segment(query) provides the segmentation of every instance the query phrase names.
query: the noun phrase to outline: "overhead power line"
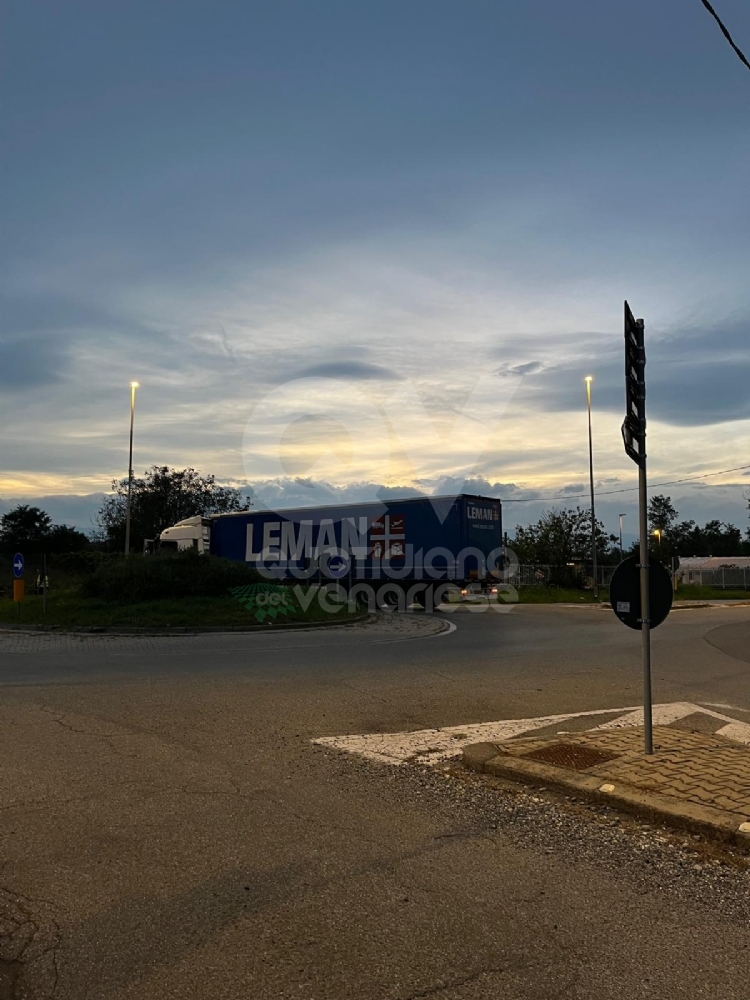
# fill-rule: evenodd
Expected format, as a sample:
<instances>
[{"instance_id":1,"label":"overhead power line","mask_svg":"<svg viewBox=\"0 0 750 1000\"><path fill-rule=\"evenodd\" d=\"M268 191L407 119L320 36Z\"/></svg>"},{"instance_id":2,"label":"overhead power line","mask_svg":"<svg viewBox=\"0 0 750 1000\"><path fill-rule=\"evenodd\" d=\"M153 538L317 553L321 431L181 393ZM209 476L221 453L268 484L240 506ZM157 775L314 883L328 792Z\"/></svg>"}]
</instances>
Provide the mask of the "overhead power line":
<instances>
[{"instance_id":1,"label":"overhead power line","mask_svg":"<svg viewBox=\"0 0 750 1000\"><path fill-rule=\"evenodd\" d=\"M685 477L655 484L650 484L650 489L705 479L733 472L750 469L750 465L744 465L738 467L700 475ZM503 499L503 503L528 502L545 502L563 500L583 499L587 498L588 494L574 495L565 494L552 497L513 498ZM596 492L597 496L611 495L637 491L638 487L632 487Z\"/></svg>"},{"instance_id":2,"label":"overhead power line","mask_svg":"<svg viewBox=\"0 0 750 1000\"><path fill-rule=\"evenodd\" d=\"M738 57L745 66L750 70L750 63L743 53L735 43L730 33L714 9L709 0L702 0L703 5L716 21L723 34Z\"/></svg>"}]
</instances>

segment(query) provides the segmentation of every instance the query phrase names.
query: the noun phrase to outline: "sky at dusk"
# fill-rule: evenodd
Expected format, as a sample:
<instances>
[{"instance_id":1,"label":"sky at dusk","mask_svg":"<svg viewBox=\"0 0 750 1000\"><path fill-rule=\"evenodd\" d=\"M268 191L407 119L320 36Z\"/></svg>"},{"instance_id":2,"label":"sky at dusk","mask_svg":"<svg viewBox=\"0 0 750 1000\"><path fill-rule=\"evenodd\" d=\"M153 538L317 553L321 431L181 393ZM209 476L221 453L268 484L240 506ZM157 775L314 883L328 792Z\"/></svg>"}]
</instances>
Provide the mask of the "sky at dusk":
<instances>
[{"instance_id":1,"label":"sky at dusk","mask_svg":"<svg viewBox=\"0 0 750 1000\"><path fill-rule=\"evenodd\" d=\"M506 526L538 515L545 504L513 502L531 497L586 496L588 461L584 375L593 374L596 489L610 531L623 511L634 527L636 494L610 492L636 486L636 469L624 454L620 434L624 408L622 302L646 321L650 473L653 484L750 464L750 184L750 79L699 0L464 2L434 0L331 2L40 2L6 10L0 110L4 167L0 251L0 510L24 498L44 498L57 519L89 527L96 494L127 473L129 381L138 379L135 472L155 463L188 466L255 489L261 499L276 505L367 498L371 492L450 491L468 484L506 499ZM718 517L746 527L750 469L668 488L684 517ZM750 51L750 6L740 0L715 0L738 45Z\"/></svg>"}]
</instances>

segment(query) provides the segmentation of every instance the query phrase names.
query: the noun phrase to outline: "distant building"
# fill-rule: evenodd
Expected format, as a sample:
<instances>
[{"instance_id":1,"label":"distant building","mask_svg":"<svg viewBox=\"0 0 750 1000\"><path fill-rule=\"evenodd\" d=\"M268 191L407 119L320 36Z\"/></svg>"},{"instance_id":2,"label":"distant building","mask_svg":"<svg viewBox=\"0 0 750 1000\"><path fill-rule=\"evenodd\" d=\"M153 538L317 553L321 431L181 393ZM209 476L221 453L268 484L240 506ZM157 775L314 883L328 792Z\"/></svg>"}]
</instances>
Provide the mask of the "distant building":
<instances>
[{"instance_id":1,"label":"distant building","mask_svg":"<svg viewBox=\"0 0 750 1000\"><path fill-rule=\"evenodd\" d=\"M727 587L734 586L746 587L750 586L750 556L725 556L717 557L709 556L707 557L680 557L680 564L676 575L679 583L688 584L703 584L711 586Z\"/></svg>"}]
</instances>

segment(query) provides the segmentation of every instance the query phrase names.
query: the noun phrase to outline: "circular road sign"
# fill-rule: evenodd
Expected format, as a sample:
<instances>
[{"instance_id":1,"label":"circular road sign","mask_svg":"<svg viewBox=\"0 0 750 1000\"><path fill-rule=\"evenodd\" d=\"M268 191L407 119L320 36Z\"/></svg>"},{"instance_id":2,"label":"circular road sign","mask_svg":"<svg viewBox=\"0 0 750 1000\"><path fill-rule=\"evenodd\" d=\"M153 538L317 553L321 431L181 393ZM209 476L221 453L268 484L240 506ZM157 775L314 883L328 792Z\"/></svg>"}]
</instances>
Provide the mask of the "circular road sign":
<instances>
[{"instance_id":1,"label":"circular road sign","mask_svg":"<svg viewBox=\"0 0 750 1000\"><path fill-rule=\"evenodd\" d=\"M23 576L25 563L23 555L20 553L16 553L13 558L13 573L15 579L21 579Z\"/></svg>"},{"instance_id":2,"label":"circular road sign","mask_svg":"<svg viewBox=\"0 0 750 1000\"><path fill-rule=\"evenodd\" d=\"M346 577L349 573L351 561L349 555L342 550L329 550L321 554L319 565L322 573L326 577L333 580L340 580Z\"/></svg>"},{"instance_id":3,"label":"circular road sign","mask_svg":"<svg viewBox=\"0 0 750 1000\"><path fill-rule=\"evenodd\" d=\"M620 563L614 572L610 586L610 603L617 617L629 627L637 630L641 630L640 569L640 559L636 556L631 556ZM651 558L649 570L649 587L650 625L652 630L665 620L672 606L673 594L672 580L665 566L658 560Z\"/></svg>"}]
</instances>

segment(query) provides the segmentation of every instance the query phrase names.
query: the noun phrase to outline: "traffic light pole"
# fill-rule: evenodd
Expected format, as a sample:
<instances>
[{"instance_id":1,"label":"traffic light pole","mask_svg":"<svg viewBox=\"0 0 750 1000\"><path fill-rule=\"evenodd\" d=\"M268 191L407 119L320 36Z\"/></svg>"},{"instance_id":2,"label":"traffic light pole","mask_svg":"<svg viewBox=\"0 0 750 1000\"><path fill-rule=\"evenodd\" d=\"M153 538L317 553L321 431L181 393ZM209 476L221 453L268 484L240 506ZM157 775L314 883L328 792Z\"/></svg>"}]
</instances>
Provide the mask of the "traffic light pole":
<instances>
[{"instance_id":1,"label":"traffic light pole","mask_svg":"<svg viewBox=\"0 0 750 1000\"><path fill-rule=\"evenodd\" d=\"M647 484L646 456L644 451L639 469L640 578L641 618L644 718L644 733L645 753L649 755L653 754L652 715L651 651L650 632L649 555L648 545Z\"/></svg>"},{"instance_id":2,"label":"traffic light pole","mask_svg":"<svg viewBox=\"0 0 750 1000\"><path fill-rule=\"evenodd\" d=\"M650 632L651 628L650 611L650 572L648 542L648 512L646 438L645 332L643 319L635 320L626 300L625 305L625 355L626 415L622 430L626 453L639 467L639 528L640 624L642 635L644 726L645 754L653 755L651 655Z\"/></svg>"}]
</instances>

